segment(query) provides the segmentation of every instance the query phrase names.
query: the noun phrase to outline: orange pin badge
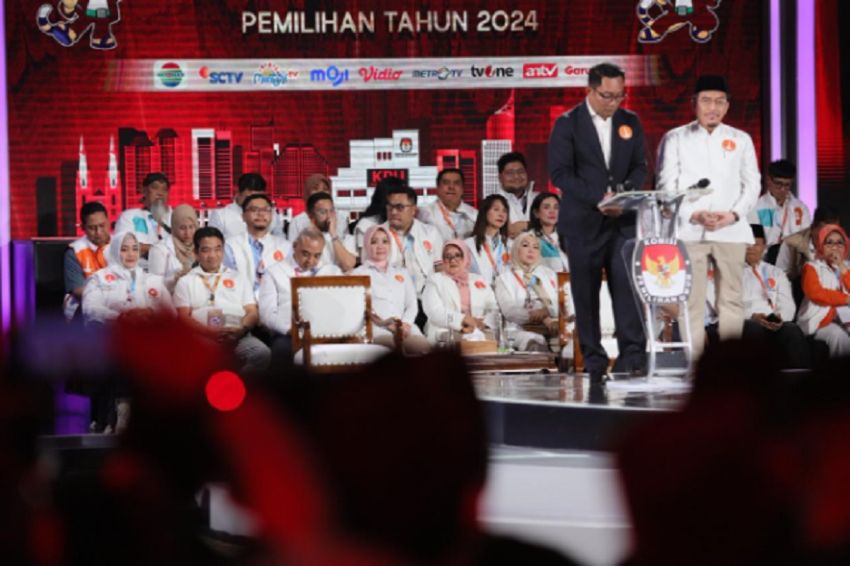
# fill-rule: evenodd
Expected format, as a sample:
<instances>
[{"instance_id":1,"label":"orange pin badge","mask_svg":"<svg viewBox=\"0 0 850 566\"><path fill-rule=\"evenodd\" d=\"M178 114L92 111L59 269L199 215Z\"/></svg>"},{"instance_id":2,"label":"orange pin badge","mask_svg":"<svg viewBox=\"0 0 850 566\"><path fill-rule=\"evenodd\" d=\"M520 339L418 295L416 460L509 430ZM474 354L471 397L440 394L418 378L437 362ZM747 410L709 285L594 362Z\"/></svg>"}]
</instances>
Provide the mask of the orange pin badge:
<instances>
[{"instance_id":1,"label":"orange pin badge","mask_svg":"<svg viewBox=\"0 0 850 566\"><path fill-rule=\"evenodd\" d=\"M223 282L224 287L229 289L233 288L235 284L233 279L224 279Z\"/></svg>"},{"instance_id":2,"label":"orange pin badge","mask_svg":"<svg viewBox=\"0 0 850 566\"><path fill-rule=\"evenodd\" d=\"M736 145L734 141L730 139L725 139L722 143L722 147L725 151L730 152L734 151L736 149Z\"/></svg>"},{"instance_id":3,"label":"orange pin badge","mask_svg":"<svg viewBox=\"0 0 850 566\"><path fill-rule=\"evenodd\" d=\"M633 131L631 127L627 125L621 125L618 129L618 134L623 140L627 140L631 139L633 135Z\"/></svg>"},{"instance_id":4,"label":"orange pin badge","mask_svg":"<svg viewBox=\"0 0 850 566\"><path fill-rule=\"evenodd\" d=\"M482 281L481 280L477 280L475 283L475 287L479 289L484 289L486 286L486 284Z\"/></svg>"},{"instance_id":5,"label":"orange pin badge","mask_svg":"<svg viewBox=\"0 0 850 566\"><path fill-rule=\"evenodd\" d=\"M274 259L279 262L284 260L284 255L280 250L276 250L273 255Z\"/></svg>"},{"instance_id":6,"label":"orange pin badge","mask_svg":"<svg viewBox=\"0 0 850 566\"><path fill-rule=\"evenodd\" d=\"M402 283L404 282L404 278L402 274L397 274L396 273L395 278L398 282Z\"/></svg>"}]
</instances>

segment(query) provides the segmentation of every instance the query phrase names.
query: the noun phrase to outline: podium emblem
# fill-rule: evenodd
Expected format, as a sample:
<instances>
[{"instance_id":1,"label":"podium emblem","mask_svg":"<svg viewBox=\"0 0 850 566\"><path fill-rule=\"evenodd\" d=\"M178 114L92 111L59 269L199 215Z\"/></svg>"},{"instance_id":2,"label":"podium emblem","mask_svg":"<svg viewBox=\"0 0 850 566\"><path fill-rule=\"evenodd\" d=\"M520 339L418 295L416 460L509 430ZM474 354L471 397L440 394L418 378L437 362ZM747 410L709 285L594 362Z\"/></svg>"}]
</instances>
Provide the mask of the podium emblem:
<instances>
[{"instance_id":1,"label":"podium emblem","mask_svg":"<svg viewBox=\"0 0 850 566\"><path fill-rule=\"evenodd\" d=\"M633 258L633 275L636 289L642 300L648 304L666 304L686 301L690 292L692 281L691 266L684 244L675 239L651 238L638 241Z\"/></svg>"}]
</instances>

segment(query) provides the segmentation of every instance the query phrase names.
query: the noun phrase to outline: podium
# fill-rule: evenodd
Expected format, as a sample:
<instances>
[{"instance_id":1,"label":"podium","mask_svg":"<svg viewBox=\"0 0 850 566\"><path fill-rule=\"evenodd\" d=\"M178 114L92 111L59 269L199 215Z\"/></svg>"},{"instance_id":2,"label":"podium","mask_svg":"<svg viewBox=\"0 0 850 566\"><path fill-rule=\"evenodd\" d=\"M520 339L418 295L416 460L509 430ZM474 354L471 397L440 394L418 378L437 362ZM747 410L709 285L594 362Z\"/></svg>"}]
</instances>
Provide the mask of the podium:
<instances>
[{"instance_id":1,"label":"podium","mask_svg":"<svg viewBox=\"0 0 850 566\"><path fill-rule=\"evenodd\" d=\"M647 378L665 376L685 376L692 361L692 351L687 300L691 290L692 278L691 266L687 251L682 241L678 239L677 219L680 206L684 199L695 199L712 192L711 188L694 188L684 192L654 191L631 191L621 192L599 203L599 209L613 206L637 211L637 236L632 252L627 245L623 251L634 293L643 308L643 317L648 349ZM678 318L685 324L679 328L681 337L679 341L662 342L659 338L662 328L663 313L666 308L668 317L674 316L672 311L674 306L678 309ZM680 351L684 353L684 363L670 367L659 367L658 361L660 353Z\"/></svg>"}]
</instances>

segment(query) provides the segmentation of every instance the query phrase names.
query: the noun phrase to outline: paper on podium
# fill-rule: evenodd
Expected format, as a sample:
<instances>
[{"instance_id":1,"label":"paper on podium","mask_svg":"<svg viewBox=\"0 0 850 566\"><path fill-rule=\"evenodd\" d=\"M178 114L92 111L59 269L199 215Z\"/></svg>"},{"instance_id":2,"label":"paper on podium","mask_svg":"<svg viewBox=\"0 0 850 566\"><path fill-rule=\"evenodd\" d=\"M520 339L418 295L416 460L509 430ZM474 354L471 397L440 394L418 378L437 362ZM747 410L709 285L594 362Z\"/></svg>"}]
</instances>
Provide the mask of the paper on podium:
<instances>
[{"instance_id":1,"label":"paper on podium","mask_svg":"<svg viewBox=\"0 0 850 566\"><path fill-rule=\"evenodd\" d=\"M642 190L621 192L599 202L597 206L601 209L613 206L616 207L621 207L626 210L635 209L648 198L652 198L663 204L671 203L680 198L686 197L689 199L699 198L714 191L710 188L700 188L684 191L646 191Z\"/></svg>"}]
</instances>

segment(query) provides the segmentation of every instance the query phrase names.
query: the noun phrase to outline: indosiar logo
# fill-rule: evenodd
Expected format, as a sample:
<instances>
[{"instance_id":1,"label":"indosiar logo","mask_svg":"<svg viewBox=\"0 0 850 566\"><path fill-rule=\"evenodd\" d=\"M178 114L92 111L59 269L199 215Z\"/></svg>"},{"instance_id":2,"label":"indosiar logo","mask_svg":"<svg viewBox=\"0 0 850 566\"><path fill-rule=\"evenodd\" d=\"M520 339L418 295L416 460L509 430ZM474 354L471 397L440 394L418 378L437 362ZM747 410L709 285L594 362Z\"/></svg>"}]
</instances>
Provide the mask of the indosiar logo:
<instances>
[{"instance_id":1,"label":"indosiar logo","mask_svg":"<svg viewBox=\"0 0 850 566\"><path fill-rule=\"evenodd\" d=\"M184 80L186 76L185 68L181 63L170 61L166 62L155 63L154 74L155 85L159 88L175 89L185 86Z\"/></svg>"}]
</instances>

